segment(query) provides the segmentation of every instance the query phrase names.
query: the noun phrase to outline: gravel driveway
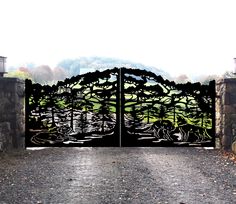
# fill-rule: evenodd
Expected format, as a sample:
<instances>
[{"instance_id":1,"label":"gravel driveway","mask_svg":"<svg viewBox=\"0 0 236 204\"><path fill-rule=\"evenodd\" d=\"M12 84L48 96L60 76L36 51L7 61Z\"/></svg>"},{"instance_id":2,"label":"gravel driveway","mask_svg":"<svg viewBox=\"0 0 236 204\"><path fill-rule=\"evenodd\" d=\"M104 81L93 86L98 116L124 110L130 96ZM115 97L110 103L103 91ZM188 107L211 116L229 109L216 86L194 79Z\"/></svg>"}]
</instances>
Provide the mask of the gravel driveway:
<instances>
[{"instance_id":1,"label":"gravel driveway","mask_svg":"<svg viewBox=\"0 0 236 204\"><path fill-rule=\"evenodd\" d=\"M90 203L88 204L119 203L164 203L176 204L185 203L207 203L222 204L227 203L232 204L236 203L236 164L222 157L217 150L209 150L193 148L169 148L156 147L152 148L49 148L41 150L28 150L25 152L8 155L0 154L0 203L15 204L20 203L46 204L51 203L76 204Z\"/></svg>"}]
</instances>

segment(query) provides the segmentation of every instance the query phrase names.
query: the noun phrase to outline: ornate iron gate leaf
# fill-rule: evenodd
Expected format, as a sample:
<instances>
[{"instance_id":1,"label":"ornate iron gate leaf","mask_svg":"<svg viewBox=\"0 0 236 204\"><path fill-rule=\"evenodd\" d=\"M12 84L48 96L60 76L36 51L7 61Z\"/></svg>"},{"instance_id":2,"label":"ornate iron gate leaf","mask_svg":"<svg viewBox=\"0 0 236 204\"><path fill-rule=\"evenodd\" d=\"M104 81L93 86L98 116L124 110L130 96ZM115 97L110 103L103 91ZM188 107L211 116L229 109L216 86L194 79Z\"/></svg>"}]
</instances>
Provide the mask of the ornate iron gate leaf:
<instances>
[{"instance_id":1,"label":"ornate iron gate leaf","mask_svg":"<svg viewBox=\"0 0 236 204\"><path fill-rule=\"evenodd\" d=\"M26 88L27 134L26 146L30 146L113 146L119 146L119 129L117 123L117 106L120 106L116 99L119 99L118 74L118 69L114 69L101 72L97 71L93 73L89 73L71 78L52 86L36 84L32 84L31 80L26 80Z\"/></svg>"},{"instance_id":2,"label":"ornate iron gate leaf","mask_svg":"<svg viewBox=\"0 0 236 204\"><path fill-rule=\"evenodd\" d=\"M157 76L153 73L142 70L127 69L123 68L122 71L122 114L123 118L122 137L122 146L187 146L191 145L204 146L214 146L214 130L215 126L214 122L215 106L215 82L213 81L208 85L202 85L199 83L176 84L167 80L164 80L161 76Z\"/></svg>"},{"instance_id":3,"label":"ornate iron gate leaf","mask_svg":"<svg viewBox=\"0 0 236 204\"><path fill-rule=\"evenodd\" d=\"M52 86L36 84L33 84L30 80L26 80L26 146L134 146L173 146L183 145L214 146L215 90L215 85L213 80L209 85L202 85L199 83L176 84L152 73L144 70L120 68L116 68L101 72L97 71L93 73L89 73L71 78Z\"/></svg>"}]
</instances>

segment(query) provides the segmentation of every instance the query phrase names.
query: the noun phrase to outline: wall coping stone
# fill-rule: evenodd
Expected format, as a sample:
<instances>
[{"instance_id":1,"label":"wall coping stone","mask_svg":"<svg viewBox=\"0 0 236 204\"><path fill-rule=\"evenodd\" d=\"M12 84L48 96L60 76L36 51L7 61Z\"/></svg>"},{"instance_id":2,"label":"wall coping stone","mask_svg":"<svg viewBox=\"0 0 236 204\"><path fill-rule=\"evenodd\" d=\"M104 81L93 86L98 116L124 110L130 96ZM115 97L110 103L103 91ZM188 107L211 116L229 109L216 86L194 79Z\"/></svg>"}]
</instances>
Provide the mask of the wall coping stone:
<instances>
[{"instance_id":1,"label":"wall coping stone","mask_svg":"<svg viewBox=\"0 0 236 204\"><path fill-rule=\"evenodd\" d=\"M236 78L221 78L216 81L217 84L230 83L236 83Z\"/></svg>"},{"instance_id":2,"label":"wall coping stone","mask_svg":"<svg viewBox=\"0 0 236 204\"><path fill-rule=\"evenodd\" d=\"M24 80L18 78L14 78L8 77L10 78L6 77L0 77L0 81L6 82L4 81L12 82L25 83Z\"/></svg>"}]
</instances>

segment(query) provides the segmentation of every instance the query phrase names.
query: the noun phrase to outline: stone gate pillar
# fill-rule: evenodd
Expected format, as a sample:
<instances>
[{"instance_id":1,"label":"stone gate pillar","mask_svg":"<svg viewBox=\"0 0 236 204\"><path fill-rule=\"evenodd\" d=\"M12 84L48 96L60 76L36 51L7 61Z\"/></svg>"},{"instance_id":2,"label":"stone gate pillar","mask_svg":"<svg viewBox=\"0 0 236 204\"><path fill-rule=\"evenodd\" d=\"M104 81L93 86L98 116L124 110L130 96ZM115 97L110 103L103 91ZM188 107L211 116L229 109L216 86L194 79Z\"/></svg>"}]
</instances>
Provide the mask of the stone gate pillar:
<instances>
[{"instance_id":1,"label":"stone gate pillar","mask_svg":"<svg viewBox=\"0 0 236 204\"><path fill-rule=\"evenodd\" d=\"M2 78L1 76L0 81L0 151L6 151L16 149L25 149L25 120L24 99L24 92L25 84L22 80L15 78Z\"/></svg>"},{"instance_id":2,"label":"stone gate pillar","mask_svg":"<svg viewBox=\"0 0 236 204\"><path fill-rule=\"evenodd\" d=\"M216 135L219 137L220 141L221 148L225 149L226 150L230 150L233 142L236 140L236 78L229 78L227 79L221 79L217 81L216 86L216 96L217 94L216 103Z\"/></svg>"}]
</instances>

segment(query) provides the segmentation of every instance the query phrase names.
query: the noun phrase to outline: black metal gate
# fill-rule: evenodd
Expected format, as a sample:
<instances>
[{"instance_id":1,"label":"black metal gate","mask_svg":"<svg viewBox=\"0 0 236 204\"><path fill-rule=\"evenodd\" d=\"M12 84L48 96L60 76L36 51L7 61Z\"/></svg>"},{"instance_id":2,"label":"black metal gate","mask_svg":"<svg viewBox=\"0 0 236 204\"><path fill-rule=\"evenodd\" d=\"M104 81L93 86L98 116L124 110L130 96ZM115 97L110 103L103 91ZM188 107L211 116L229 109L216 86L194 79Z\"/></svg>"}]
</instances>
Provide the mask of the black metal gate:
<instances>
[{"instance_id":1,"label":"black metal gate","mask_svg":"<svg viewBox=\"0 0 236 204\"><path fill-rule=\"evenodd\" d=\"M211 81L208 86L197 83L177 84L173 81L165 80L163 78L145 70L121 68L115 68L101 72L97 71L92 73L88 73L67 79L52 86L47 85L33 84L30 80L26 80L26 147L39 146L215 146L215 81Z\"/></svg>"}]
</instances>

